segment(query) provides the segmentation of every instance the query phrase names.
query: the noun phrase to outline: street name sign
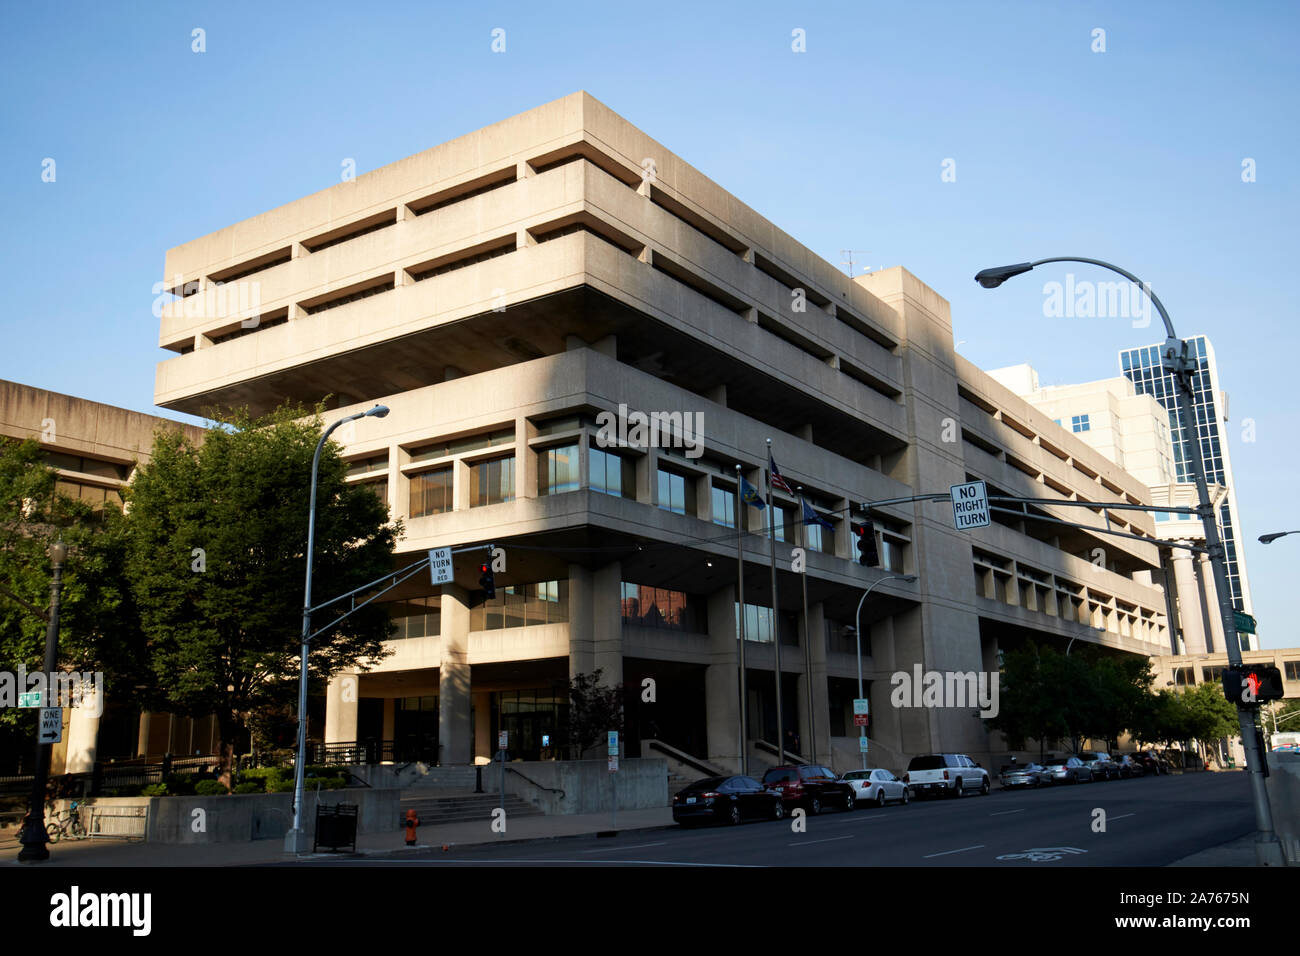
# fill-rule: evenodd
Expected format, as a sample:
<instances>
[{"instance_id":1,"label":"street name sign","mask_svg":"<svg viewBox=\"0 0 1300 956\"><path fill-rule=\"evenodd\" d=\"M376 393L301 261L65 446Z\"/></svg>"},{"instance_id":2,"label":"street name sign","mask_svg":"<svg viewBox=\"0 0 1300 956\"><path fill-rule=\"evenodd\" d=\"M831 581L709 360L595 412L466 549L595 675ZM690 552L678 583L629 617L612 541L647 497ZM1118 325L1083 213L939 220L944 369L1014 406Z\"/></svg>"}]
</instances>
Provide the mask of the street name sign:
<instances>
[{"instance_id":1,"label":"street name sign","mask_svg":"<svg viewBox=\"0 0 1300 956\"><path fill-rule=\"evenodd\" d=\"M18 706L21 708L36 708L42 706L42 693L38 691L34 692L27 692L19 694Z\"/></svg>"},{"instance_id":2,"label":"street name sign","mask_svg":"<svg viewBox=\"0 0 1300 956\"><path fill-rule=\"evenodd\" d=\"M951 486L950 493L954 511L955 527L959 530L967 530L980 527L988 527L991 523L987 490L985 482L981 480Z\"/></svg>"},{"instance_id":3,"label":"street name sign","mask_svg":"<svg viewBox=\"0 0 1300 956\"><path fill-rule=\"evenodd\" d=\"M1256 634L1256 620L1253 616L1241 611L1234 610L1234 622L1236 631L1240 633Z\"/></svg>"}]
</instances>

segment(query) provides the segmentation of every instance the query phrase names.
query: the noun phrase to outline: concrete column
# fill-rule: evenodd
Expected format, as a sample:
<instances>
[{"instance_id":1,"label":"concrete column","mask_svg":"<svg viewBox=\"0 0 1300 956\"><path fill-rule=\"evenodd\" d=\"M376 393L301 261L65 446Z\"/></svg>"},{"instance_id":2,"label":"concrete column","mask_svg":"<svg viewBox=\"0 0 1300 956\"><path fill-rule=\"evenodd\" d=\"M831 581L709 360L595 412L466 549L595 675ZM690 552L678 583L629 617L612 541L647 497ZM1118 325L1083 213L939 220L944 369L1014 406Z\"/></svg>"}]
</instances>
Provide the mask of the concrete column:
<instances>
[{"instance_id":1,"label":"concrete column","mask_svg":"<svg viewBox=\"0 0 1300 956\"><path fill-rule=\"evenodd\" d=\"M386 741L390 741L394 739L395 729L395 698L384 698L382 708L382 739Z\"/></svg>"},{"instance_id":2,"label":"concrete column","mask_svg":"<svg viewBox=\"0 0 1300 956\"><path fill-rule=\"evenodd\" d=\"M359 687L359 677L356 673L348 674L338 674L330 681L327 692L325 730L325 743L353 742L357 740Z\"/></svg>"},{"instance_id":3,"label":"concrete column","mask_svg":"<svg viewBox=\"0 0 1300 956\"><path fill-rule=\"evenodd\" d=\"M582 673L588 673L595 669L595 637L592 607L593 573L584 566L579 564L570 564L568 570L569 594L569 675L571 679Z\"/></svg>"},{"instance_id":4,"label":"concrete column","mask_svg":"<svg viewBox=\"0 0 1300 956\"><path fill-rule=\"evenodd\" d=\"M707 738L708 760L736 773L740 771L739 738L739 706L738 639L736 623L736 593L734 585L729 585L709 595L707 609L710 661L705 673Z\"/></svg>"},{"instance_id":5,"label":"concrete column","mask_svg":"<svg viewBox=\"0 0 1300 956\"><path fill-rule=\"evenodd\" d=\"M452 584L446 584L442 586L441 611L441 663L439 669L439 737L441 746L440 761L442 765L463 765L472 763L472 743L470 731L471 679L469 656L469 598L467 590Z\"/></svg>"},{"instance_id":6,"label":"concrete column","mask_svg":"<svg viewBox=\"0 0 1300 956\"><path fill-rule=\"evenodd\" d=\"M1207 649L1200 590L1197 585L1191 551L1178 547L1171 555L1178 598L1179 622L1186 654L1206 653Z\"/></svg>"},{"instance_id":7,"label":"concrete column","mask_svg":"<svg viewBox=\"0 0 1300 956\"><path fill-rule=\"evenodd\" d=\"M80 773L92 771L97 755L97 736L105 702L104 691L91 688L84 691L79 705L70 709L65 773Z\"/></svg>"},{"instance_id":8,"label":"concrete column","mask_svg":"<svg viewBox=\"0 0 1300 956\"><path fill-rule=\"evenodd\" d=\"M623 681L623 646L621 600L621 562L615 561L597 569L593 576L592 599L593 643L594 665L602 671L602 682L612 688Z\"/></svg>"},{"instance_id":9,"label":"concrete column","mask_svg":"<svg viewBox=\"0 0 1300 956\"><path fill-rule=\"evenodd\" d=\"M147 756L149 752L149 740L152 714L146 711L141 714L138 727L138 731L136 752L137 756Z\"/></svg>"},{"instance_id":10,"label":"concrete column","mask_svg":"<svg viewBox=\"0 0 1300 956\"><path fill-rule=\"evenodd\" d=\"M1200 553L1198 557L1203 598L1205 603L1205 615L1208 622L1208 631L1213 641L1212 646L1207 646L1208 651L1222 653L1226 652L1227 640L1219 607L1217 591L1211 562L1208 554ZM1232 639L1237 639L1234 632Z\"/></svg>"}]
</instances>

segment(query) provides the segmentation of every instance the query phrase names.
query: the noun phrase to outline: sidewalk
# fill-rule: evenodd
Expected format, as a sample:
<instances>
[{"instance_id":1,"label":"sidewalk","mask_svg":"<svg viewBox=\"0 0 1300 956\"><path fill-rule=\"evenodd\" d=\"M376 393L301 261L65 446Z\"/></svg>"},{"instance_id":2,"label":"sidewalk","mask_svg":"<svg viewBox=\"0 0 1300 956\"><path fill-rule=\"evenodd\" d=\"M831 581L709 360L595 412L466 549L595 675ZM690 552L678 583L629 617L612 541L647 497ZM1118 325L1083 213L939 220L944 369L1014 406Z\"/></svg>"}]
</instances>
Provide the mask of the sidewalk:
<instances>
[{"instance_id":1,"label":"sidewalk","mask_svg":"<svg viewBox=\"0 0 1300 956\"><path fill-rule=\"evenodd\" d=\"M431 851L483 844L498 844L603 834L616 829L619 833L674 826L671 808L618 811L616 827L612 827L609 813L521 817L514 821L507 820L507 833L492 833L490 820L420 827L417 847L405 847L402 830L358 835L356 856L397 859L410 854L426 855ZM63 841L49 845L50 859L39 866L98 867L127 867L234 866L292 862L296 857L283 851L283 838L236 843L217 843L206 845L170 845L107 839ZM16 859L21 847L13 829L0 832L0 866L23 866ZM347 853L322 852L314 855L309 852L297 858L304 861L352 856Z\"/></svg>"},{"instance_id":2,"label":"sidewalk","mask_svg":"<svg viewBox=\"0 0 1300 956\"><path fill-rule=\"evenodd\" d=\"M1205 849L1170 863L1169 867L1256 867L1255 834L1252 832L1235 840L1213 847Z\"/></svg>"}]
</instances>

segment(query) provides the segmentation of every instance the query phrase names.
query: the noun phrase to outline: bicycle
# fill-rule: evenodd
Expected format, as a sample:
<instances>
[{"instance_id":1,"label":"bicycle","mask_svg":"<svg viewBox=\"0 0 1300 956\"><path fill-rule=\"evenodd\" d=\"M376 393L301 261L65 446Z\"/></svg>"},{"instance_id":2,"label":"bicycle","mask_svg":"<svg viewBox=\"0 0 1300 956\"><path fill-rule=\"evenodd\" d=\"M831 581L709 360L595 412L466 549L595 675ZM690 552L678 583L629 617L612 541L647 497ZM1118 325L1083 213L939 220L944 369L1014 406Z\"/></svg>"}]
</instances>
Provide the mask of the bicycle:
<instances>
[{"instance_id":1,"label":"bicycle","mask_svg":"<svg viewBox=\"0 0 1300 956\"><path fill-rule=\"evenodd\" d=\"M52 803L47 806L47 818L48 822L46 828L49 843L56 843L61 839L85 839L88 835L82 822L79 810L79 802L74 800L68 809L56 815Z\"/></svg>"}]
</instances>

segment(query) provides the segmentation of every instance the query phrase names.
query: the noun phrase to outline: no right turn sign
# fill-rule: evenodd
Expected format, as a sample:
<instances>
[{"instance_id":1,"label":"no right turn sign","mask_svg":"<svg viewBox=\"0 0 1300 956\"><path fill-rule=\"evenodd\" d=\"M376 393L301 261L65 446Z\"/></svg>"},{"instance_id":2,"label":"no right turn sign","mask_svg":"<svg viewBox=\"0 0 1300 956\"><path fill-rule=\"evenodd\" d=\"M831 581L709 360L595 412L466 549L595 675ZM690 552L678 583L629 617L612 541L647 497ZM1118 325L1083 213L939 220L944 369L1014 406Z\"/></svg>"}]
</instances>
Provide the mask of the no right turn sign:
<instances>
[{"instance_id":1,"label":"no right turn sign","mask_svg":"<svg viewBox=\"0 0 1300 956\"><path fill-rule=\"evenodd\" d=\"M973 528L986 527L991 523L986 485L984 481L979 480L972 482L951 486L950 493L954 511L955 528L959 530L968 530Z\"/></svg>"}]
</instances>

